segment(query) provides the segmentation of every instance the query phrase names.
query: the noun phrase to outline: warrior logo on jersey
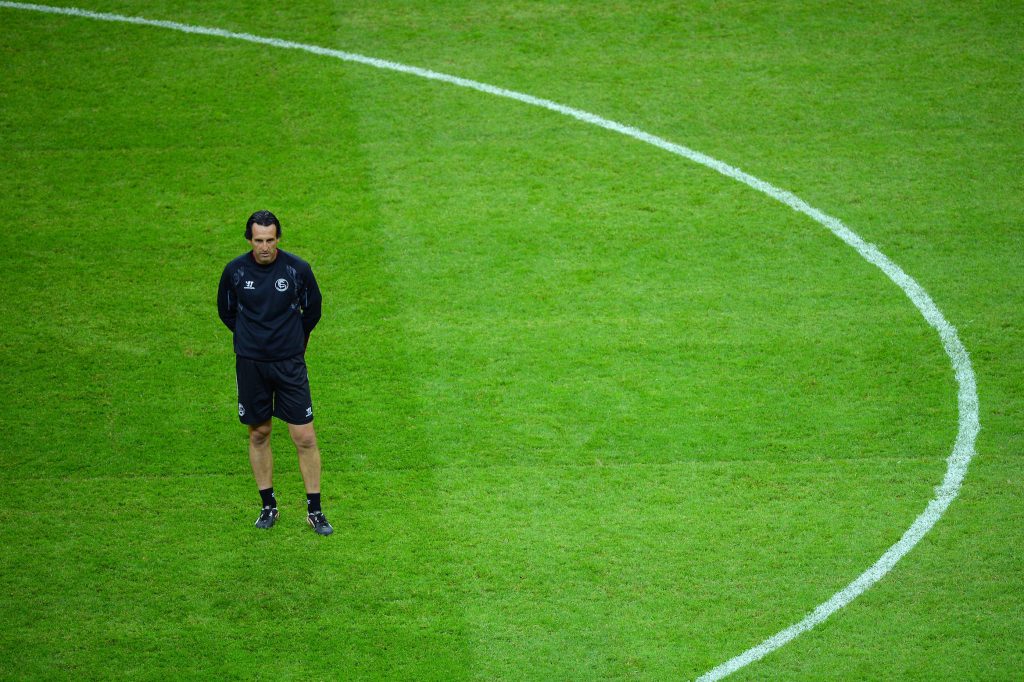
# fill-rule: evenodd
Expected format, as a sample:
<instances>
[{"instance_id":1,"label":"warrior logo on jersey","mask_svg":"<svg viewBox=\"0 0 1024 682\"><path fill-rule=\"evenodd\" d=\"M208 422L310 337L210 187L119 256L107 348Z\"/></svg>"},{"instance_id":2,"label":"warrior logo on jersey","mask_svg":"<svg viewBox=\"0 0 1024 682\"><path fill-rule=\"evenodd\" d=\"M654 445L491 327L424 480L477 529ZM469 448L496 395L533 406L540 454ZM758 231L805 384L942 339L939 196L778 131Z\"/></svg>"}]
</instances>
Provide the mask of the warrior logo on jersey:
<instances>
[{"instance_id":1,"label":"warrior logo on jersey","mask_svg":"<svg viewBox=\"0 0 1024 682\"><path fill-rule=\"evenodd\" d=\"M275 281L275 287L278 291L283 292L287 290L289 286L288 280L284 278L281 278Z\"/></svg>"}]
</instances>

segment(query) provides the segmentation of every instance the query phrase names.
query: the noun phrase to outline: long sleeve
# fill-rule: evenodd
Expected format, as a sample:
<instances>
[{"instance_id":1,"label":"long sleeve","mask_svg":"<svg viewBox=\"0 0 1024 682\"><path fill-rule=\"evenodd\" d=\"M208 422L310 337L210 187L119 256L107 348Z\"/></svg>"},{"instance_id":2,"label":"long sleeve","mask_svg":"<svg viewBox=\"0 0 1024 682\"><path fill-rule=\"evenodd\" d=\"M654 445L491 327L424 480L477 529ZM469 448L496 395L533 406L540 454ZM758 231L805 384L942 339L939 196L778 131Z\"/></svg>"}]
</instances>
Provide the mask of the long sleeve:
<instances>
[{"instance_id":1,"label":"long sleeve","mask_svg":"<svg viewBox=\"0 0 1024 682\"><path fill-rule=\"evenodd\" d=\"M226 267L220 280L217 297L217 301L218 313L223 323L233 332L235 331L237 319L238 302L230 280L229 269Z\"/></svg>"},{"instance_id":2,"label":"long sleeve","mask_svg":"<svg viewBox=\"0 0 1024 682\"><path fill-rule=\"evenodd\" d=\"M307 340L311 332L315 327L321 318L322 306L322 296L317 282L310 267L305 274L304 281L304 286L300 301L302 309L302 323L305 336Z\"/></svg>"}]
</instances>

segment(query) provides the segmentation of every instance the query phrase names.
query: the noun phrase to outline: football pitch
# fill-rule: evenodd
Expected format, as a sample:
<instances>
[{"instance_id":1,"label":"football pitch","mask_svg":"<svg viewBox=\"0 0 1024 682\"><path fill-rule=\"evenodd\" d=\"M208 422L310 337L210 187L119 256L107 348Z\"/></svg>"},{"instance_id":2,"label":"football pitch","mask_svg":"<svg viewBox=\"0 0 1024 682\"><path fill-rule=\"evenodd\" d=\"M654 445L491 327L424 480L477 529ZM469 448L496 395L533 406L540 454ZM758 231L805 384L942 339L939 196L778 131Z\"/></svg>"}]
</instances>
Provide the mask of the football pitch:
<instances>
[{"instance_id":1,"label":"football pitch","mask_svg":"<svg viewBox=\"0 0 1024 682\"><path fill-rule=\"evenodd\" d=\"M0 679L615 680L1019 679L1024 673L1024 42L1024 6L1016 2L643 2L212 2L91 0L73 12L0 1L0 186L7 239L0 312L0 491ZM336 531L326 539L309 532L295 451L279 421L273 436L281 520L270 532L253 529L259 503L237 414L231 339L215 312L216 285L225 263L246 250L244 219L264 207L282 219L282 248L310 260L324 294L324 313L307 352L324 472L324 507ZM846 590L897 547L907 549L855 591ZM807 632L773 646L770 638L802 622ZM813 615L845 594L829 618Z\"/></svg>"}]
</instances>

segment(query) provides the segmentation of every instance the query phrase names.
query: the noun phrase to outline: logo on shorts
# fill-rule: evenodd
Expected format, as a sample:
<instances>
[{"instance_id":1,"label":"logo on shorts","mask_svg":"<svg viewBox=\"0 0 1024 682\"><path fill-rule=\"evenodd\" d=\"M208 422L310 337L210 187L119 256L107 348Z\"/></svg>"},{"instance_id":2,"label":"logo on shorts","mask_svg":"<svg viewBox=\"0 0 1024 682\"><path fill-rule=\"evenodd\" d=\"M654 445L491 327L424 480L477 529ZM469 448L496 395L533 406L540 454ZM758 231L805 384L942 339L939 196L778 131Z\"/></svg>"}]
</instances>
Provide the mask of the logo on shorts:
<instances>
[{"instance_id":1,"label":"logo on shorts","mask_svg":"<svg viewBox=\"0 0 1024 682\"><path fill-rule=\"evenodd\" d=\"M249 290L253 290L255 289L254 282L255 281L247 280L245 282L244 289Z\"/></svg>"},{"instance_id":2,"label":"logo on shorts","mask_svg":"<svg viewBox=\"0 0 1024 682\"><path fill-rule=\"evenodd\" d=\"M306 409L306 417L312 417L313 413L312 407L311 406Z\"/></svg>"},{"instance_id":3,"label":"logo on shorts","mask_svg":"<svg viewBox=\"0 0 1024 682\"><path fill-rule=\"evenodd\" d=\"M288 280L284 278L281 278L275 281L275 287L279 292L283 292L287 290L289 286Z\"/></svg>"},{"instance_id":4,"label":"logo on shorts","mask_svg":"<svg viewBox=\"0 0 1024 682\"><path fill-rule=\"evenodd\" d=\"M238 412L240 417L243 417L245 414L245 409L243 404L239 402L238 407Z\"/></svg>"}]
</instances>

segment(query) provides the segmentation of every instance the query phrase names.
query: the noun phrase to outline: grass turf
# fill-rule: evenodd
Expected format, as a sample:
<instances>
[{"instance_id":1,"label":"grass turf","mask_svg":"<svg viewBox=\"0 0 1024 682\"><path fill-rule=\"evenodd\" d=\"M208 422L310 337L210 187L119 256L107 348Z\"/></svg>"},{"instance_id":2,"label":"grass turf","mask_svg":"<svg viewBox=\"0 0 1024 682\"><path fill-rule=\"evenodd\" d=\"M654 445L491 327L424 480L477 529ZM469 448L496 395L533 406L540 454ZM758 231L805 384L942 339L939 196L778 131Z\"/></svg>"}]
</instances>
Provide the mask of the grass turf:
<instances>
[{"instance_id":1,"label":"grass turf","mask_svg":"<svg viewBox=\"0 0 1024 682\"><path fill-rule=\"evenodd\" d=\"M5 677L548 678L693 677L789 624L857 575L902 533L930 497L955 434L955 385L936 337L892 284L820 228L738 185L648 147L538 110L398 75L240 43L1 9L11 37L0 53L0 123L9 243L18 260L4 287L2 459L9 499L1 522ZM961 501L892 575L834 619L736 677L1004 677L1019 669L1019 495L1020 245L1020 106L1019 11L1010 6L862 9L646 6L521 3L486 12L464 4L312 7L106 3L105 9L315 42L477 78L613 117L733 162L839 216L916 276L960 330L978 371L985 431ZM325 466L326 507L339 533L323 543L301 524L301 487L282 428L275 438L283 522L271 534L253 534L256 501L233 413L230 344L212 309L213 289L223 263L242 249L240 221L265 205L285 222L284 245L312 261L328 301L309 356Z\"/></svg>"}]
</instances>

